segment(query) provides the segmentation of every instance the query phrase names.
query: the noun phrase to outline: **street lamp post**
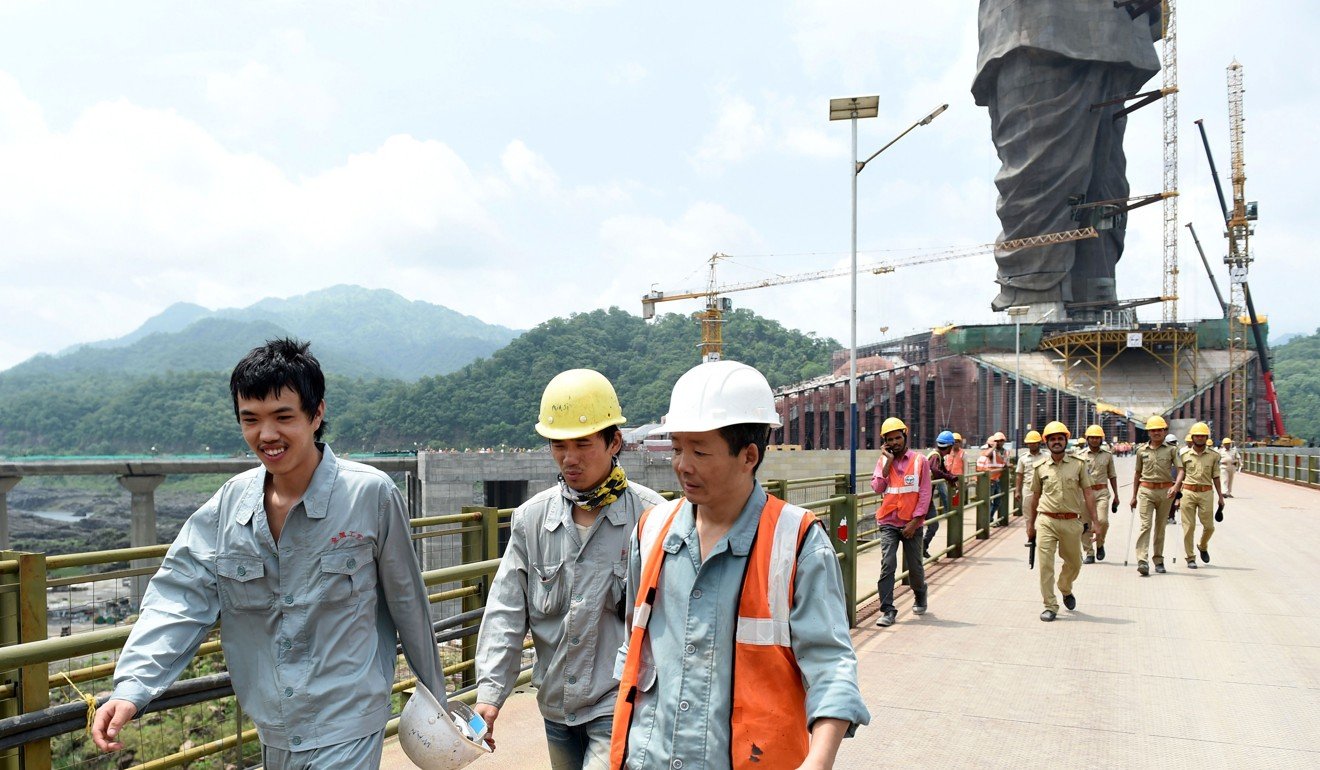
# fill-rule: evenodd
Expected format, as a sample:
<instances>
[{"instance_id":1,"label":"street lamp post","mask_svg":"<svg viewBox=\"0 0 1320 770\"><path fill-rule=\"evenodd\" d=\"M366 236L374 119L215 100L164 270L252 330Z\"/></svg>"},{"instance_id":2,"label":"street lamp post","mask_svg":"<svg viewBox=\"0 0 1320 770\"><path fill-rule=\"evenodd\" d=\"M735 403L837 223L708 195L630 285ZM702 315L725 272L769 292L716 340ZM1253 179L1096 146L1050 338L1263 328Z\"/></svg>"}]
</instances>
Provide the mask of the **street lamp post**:
<instances>
[{"instance_id":1,"label":"street lamp post","mask_svg":"<svg viewBox=\"0 0 1320 770\"><path fill-rule=\"evenodd\" d=\"M856 458L858 445L859 415L857 400L857 210L857 178L866 165L916 127L928 124L948 108L947 104L942 105L920 120L910 126L862 162L858 160L857 120L863 118L873 118L878 116L879 96L865 96L830 99L830 120L850 120L852 148L850 160L851 206L851 249L849 396L850 400L849 435L850 464L849 469L849 490L856 493Z\"/></svg>"},{"instance_id":2,"label":"street lamp post","mask_svg":"<svg viewBox=\"0 0 1320 770\"><path fill-rule=\"evenodd\" d=\"M1029 311L1029 306L1020 305L1007 308L1008 315L1013 318L1015 326L1015 387L1014 404L1012 420L1013 445L1015 454L1020 447L1020 416L1021 394L1020 359L1020 331L1021 317Z\"/></svg>"}]
</instances>

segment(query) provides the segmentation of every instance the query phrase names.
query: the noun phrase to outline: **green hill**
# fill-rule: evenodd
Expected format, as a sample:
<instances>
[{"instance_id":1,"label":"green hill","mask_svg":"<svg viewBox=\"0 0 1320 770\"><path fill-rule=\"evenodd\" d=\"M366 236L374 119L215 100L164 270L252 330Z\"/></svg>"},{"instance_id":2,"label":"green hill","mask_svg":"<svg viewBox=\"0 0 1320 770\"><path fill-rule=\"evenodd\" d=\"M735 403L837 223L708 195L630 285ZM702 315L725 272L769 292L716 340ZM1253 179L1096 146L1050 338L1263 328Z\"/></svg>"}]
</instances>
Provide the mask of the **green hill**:
<instances>
[{"instance_id":1,"label":"green hill","mask_svg":"<svg viewBox=\"0 0 1320 770\"><path fill-rule=\"evenodd\" d=\"M1272 362L1275 373L1275 382L1285 420L1285 426L1290 434L1312 441L1320 440L1320 328L1313 335L1293 337L1287 344L1274 348Z\"/></svg>"},{"instance_id":2,"label":"green hill","mask_svg":"<svg viewBox=\"0 0 1320 770\"><path fill-rule=\"evenodd\" d=\"M552 376L567 368L586 367L602 370L614 382L630 424L658 421L667 409L669 391L678 375L697 362L698 325L687 316L665 315L650 323L616 308L547 321L486 358L477 360L452 373L413 381L361 377L356 367L346 376L319 339L309 336L328 373L327 396L331 441L353 451L415 447L537 446L542 442L533 431L541 391ZM237 452L244 448L232 415L227 387L229 367L254 343L246 338L232 350L223 349L223 319L206 319L217 333L211 354L230 354L222 371L186 371L172 359L195 364L202 352L158 347L151 366L123 371L88 365L56 375L25 363L26 371L0 373L0 455L156 452ZM755 365L777 386L825 373L836 342L798 333L743 309L727 316L725 357ZM146 345L160 334L138 340L125 348L93 351L97 354L147 358Z\"/></svg>"},{"instance_id":3,"label":"green hill","mask_svg":"<svg viewBox=\"0 0 1320 770\"><path fill-rule=\"evenodd\" d=\"M101 372L138 376L175 372L228 370L244 352L274 336L294 336L315 341L318 355L327 369L350 377L416 380L421 377L448 373L503 346L519 334L516 330L489 324L438 305L408 300L392 291L341 285L286 299L264 299L246 308L212 311L186 303L175 304L124 337L92 343L51 355L39 355L0 374L0 395L8 382L31 382L83 373Z\"/></svg>"}]
</instances>

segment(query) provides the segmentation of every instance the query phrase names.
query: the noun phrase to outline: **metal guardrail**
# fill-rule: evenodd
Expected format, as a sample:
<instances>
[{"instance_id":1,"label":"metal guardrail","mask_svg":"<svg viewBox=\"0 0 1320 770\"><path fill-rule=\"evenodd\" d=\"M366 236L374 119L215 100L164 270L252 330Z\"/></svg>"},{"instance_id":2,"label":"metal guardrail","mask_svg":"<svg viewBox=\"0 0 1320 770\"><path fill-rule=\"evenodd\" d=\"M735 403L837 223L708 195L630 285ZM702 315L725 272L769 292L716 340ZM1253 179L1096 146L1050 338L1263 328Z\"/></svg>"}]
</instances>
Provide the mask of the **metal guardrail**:
<instances>
[{"instance_id":1,"label":"metal guardrail","mask_svg":"<svg viewBox=\"0 0 1320 770\"><path fill-rule=\"evenodd\" d=\"M73 737L84 728L84 704L76 699L51 707L51 691L105 681L112 676L115 664L95 657L119 652L132 629L130 624L47 638L47 589L154 574L169 546L155 546L50 556L9 551L0 553L0 770L52 770L52 739ZM501 530L507 530L513 509L470 506L455 514L412 519L414 541L459 537L461 564L422 572L427 587L455 586L429 594L431 603L460 601L461 611L434 624L438 643L458 642L460 658L444 668L454 687L452 697L469 702L475 699L475 646L484 600L501 558ZM879 547L873 516L861 512L873 509L879 494L849 494L846 474L801 479L763 481L768 492L818 513L825 522L843 573L850 625L856 625L858 607L876 595L874 591L858 596L857 556ZM957 485L960 505L942 511L929 521L945 521L947 544L926 561L963 555L965 509L974 507L977 539L988 539L992 526L1007 525L1011 504L1012 468L1006 468L999 494L991 496L991 484L985 472L964 477ZM232 734L155 757L133 757L141 763L129 765L106 754L104 764L79 763L58 767L170 768L234 753L243 767L243 746L255 746L256 730L247 728L239 709ZM233 697L226 672L181 680L147 710L155 712ZM153 560L152 566L57 575L51 572L145 561ZM222 655L218 640L203 643L194 660ZM400 677L393 688L396 693L409 689L416 681ZM67 662L64 670L51 673L52 664ZM391 735L397 728L397 719L386 727ZM524 670L520 683L530 680L530 670ZM906 571L897 576L906 584Z\"/></svg>"},{"instance_id":2,"label":"metal guardrail","mask_svg":"<svg viewBox=\"0 0 1320 770\"><path fill-rule=\"evenodd\" d=\"M1320 487L1320 450L1312 449L1295 449L1279 450L1256 448L1238 450L1243 463L1240 471L1310 487Z\"/></svg>"}]
</instances>

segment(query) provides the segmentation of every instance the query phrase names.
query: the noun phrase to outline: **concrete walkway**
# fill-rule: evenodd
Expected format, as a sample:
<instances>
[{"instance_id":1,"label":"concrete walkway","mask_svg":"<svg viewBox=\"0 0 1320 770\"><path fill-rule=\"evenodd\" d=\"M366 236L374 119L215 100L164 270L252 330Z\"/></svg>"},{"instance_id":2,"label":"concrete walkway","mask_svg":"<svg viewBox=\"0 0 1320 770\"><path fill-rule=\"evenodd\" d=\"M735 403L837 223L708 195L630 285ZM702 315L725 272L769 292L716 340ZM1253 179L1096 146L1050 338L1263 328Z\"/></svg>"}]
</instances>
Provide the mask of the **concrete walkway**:
<instances>
[{"instance_id":1,"label":"concrete walkway","mask_svg":"<svg viewBox=\"0 0 1320 770\"><path fill-rule=\"evenodd\" d=\"M1021 519L964 558L932 573L929 614L910 615L911 594L901 597L898 625L878 630L868 614L854 634L863 693L873 721L844 744L836 767L891 766L944 767L1041 767L1073 764L1123 768L1320 767L1320 495L1310 489L1238 474L1235 493L1210 545L1212 563L1194 571L1185 568L1180 525L1170 525L1165 551L1169 574L1139 577L1134 558L1122 566L1130 522L1125 498L1112 524L1107 561L1085 567L1074 589L1079 606L1048 625L1037 619L1042 607L1035 573L1027 570ZM543 729L531 693L512 698L498 724L500 751L474 768L548 768ZM387 746L385 768L411 767L393 742ZM1119 462L1119 478L1131 480L1131 460Z\"/></svg>"}]
</instances>

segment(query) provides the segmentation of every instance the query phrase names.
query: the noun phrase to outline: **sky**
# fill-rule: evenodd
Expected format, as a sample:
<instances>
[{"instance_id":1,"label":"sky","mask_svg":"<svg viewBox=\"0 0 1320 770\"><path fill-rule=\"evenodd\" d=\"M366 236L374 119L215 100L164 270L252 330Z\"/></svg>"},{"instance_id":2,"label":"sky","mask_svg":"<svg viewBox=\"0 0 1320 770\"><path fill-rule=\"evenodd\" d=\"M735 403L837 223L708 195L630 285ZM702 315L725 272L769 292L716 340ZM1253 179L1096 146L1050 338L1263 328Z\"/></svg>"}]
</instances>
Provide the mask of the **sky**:
<instances>
[{"instance_id":1,"label":"sky","mask_svg":"<svg viewBox=\"0 0 1320 770\"><path fill-rule=\"evenodd\" d=\"M709 256L719 252L718 284L847 267L850 247L851 155L849 123L827 120L831 97L880 95L880 116L858 122L860 156L867 156L942 103L950 109L885 151L857 178L860 262L911 260L992 242L998 234L993 177L998 167L987 114L970 96L977 46L974 2L881 3L870 0L633 3L590 0L487 2L60 2L0 1L0 369L74 344L124 335L176 301L231 308L344 283L388 289L508 327L529 328L549 318L614 306L639 315L643 293L704 288ZM1255 302L1276 336L1320 327L1308 233L1314 205L1315 119L1320 113L1320 4L1300 1L1183 0L1179 21L1180 223L1193 222L1225 291L1221 218L1194 120L1203 117L1226 185L1229 160L1225 68L1236 57L1245 67L1247 199L1260 201L1251 281ZM859 277L858 337L861 344L946 323L993 323L994 261L986 254ZM846 277L729 294L733 303L795 328L848 343L850 307ZM1156 296L1161 290L1162 216L1157 204L1133 212L1117 280L1122 298ZM1158 193L1162 185L1161 108L1152 105L1131 116L1126 141L1132 194ZM1185 228L1180 228L1180 318L1218 316L1214 294ZM699 300L662 303L661 312L693 313ZM1156 304L1140 311L1144 321L1161 318Z\"/></svg>"}]
</instances>

